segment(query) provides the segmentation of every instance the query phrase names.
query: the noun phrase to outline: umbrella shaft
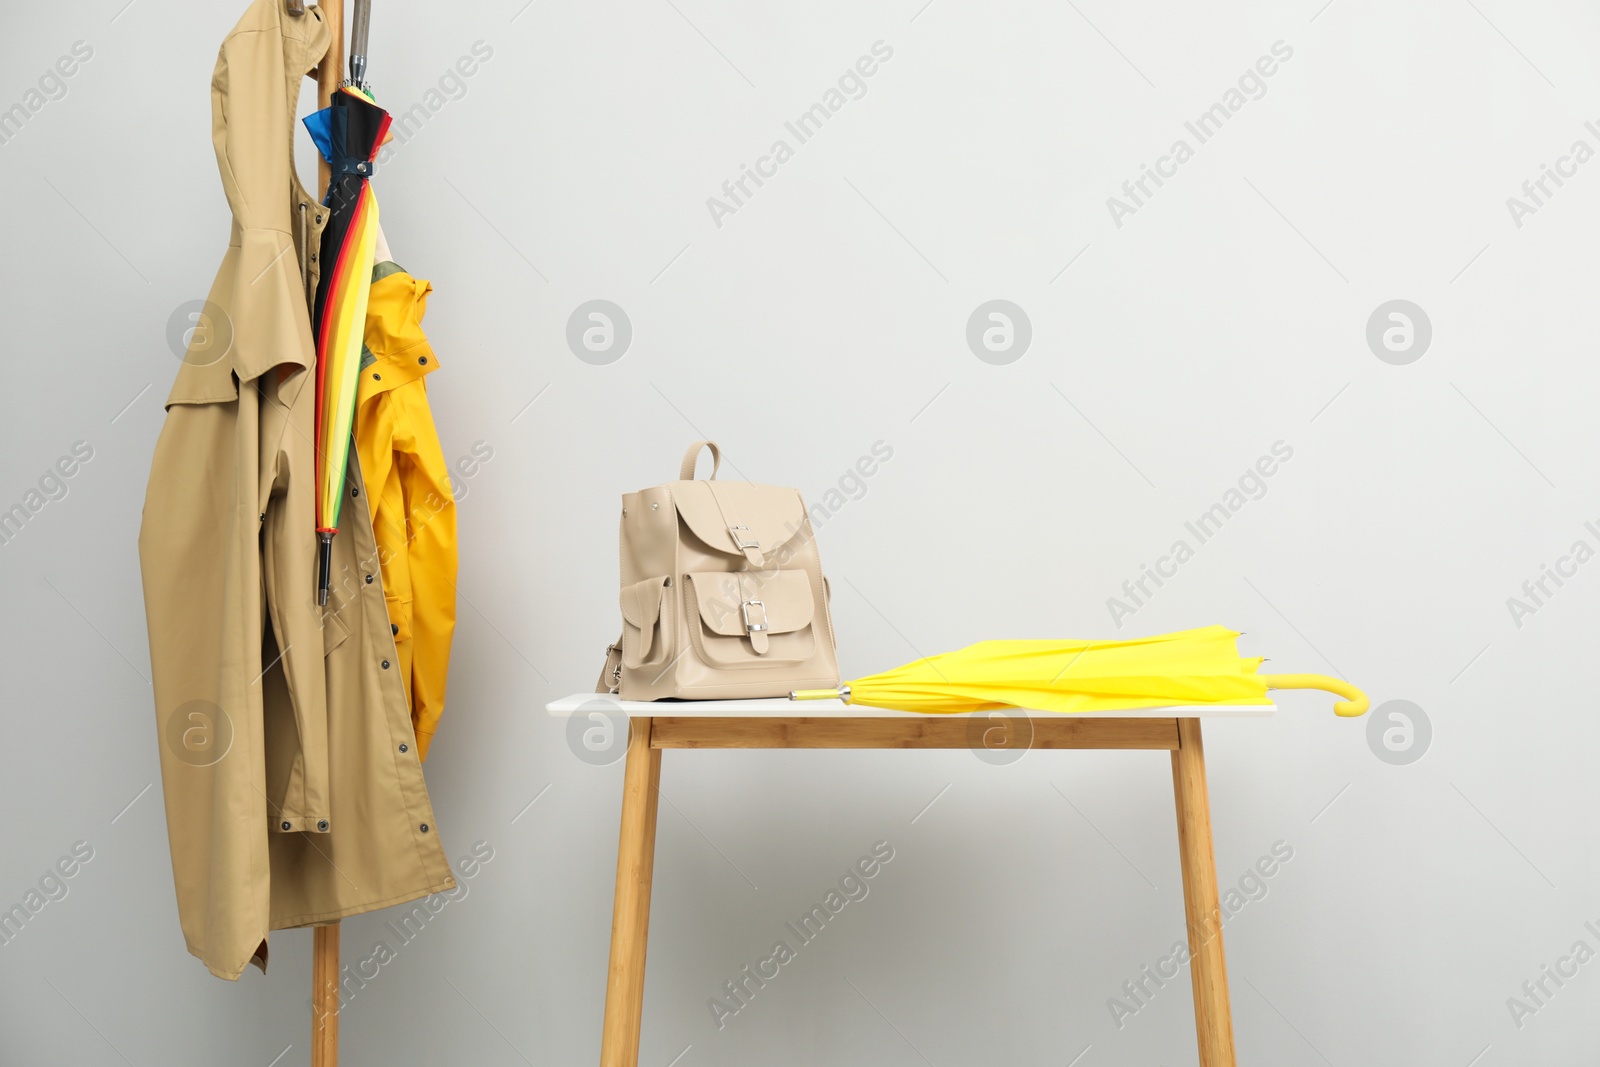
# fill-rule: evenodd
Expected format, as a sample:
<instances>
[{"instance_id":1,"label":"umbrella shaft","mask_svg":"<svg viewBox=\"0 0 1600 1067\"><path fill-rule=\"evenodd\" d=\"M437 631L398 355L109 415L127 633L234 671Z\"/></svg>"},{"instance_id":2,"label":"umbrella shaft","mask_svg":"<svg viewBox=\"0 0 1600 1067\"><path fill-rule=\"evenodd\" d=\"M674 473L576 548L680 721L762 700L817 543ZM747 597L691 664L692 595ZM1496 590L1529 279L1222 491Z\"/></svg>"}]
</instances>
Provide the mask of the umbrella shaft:
<instances>
[{"instance_id":1,"label":"umbrella shaft","mask_svg":"<svg viewBox=\"0 0 1600 1067\"><path fill-rule=\"evenodd\" d=\"M351 82L358 86L365 86L370 22L370 0L358 0L354 5L350 36L350 48L349 65Z\"/></svg>"},{"instance_id":2,"label":"umbrella shaft","mask_svg":"<svg viewBox=\"0 0 1600 1067\"><path fill-rule=\"evenodd\" d=\"M356 0L353 9L350 34L350 50L353 57L358 55L364 57L367 52L370 24L370 0Z\"/></svg>"}]
</instances>

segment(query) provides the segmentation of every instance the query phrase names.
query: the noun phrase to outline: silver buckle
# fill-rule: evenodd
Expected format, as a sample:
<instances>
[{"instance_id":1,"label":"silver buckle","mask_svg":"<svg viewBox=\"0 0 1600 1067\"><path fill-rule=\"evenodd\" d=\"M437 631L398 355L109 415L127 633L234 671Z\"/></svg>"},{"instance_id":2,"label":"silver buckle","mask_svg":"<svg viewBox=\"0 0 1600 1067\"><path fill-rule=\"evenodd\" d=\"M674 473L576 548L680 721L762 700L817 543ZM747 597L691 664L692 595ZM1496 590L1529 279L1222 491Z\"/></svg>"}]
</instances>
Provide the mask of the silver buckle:
<instances>
[{"instance_id":1,"label":"silver buckle","mask_svg":"<svg viewBox=\"0 0 1600 1067\"><path fill-rule=\"evenodd\" d=\"M748 526L736 525L728 528L738 549L743 550L750 548L760 549L760 544L758 540L750 536L750 530ZM741 536L740 531L745 535Z\"/></svg>"},{"instance_id":2,"label":"silver buckle","mask_svg":"<svg viewBox=\"0 0 1600 1067\"><path fill-rule=\"evenodd\" d=\"M746 600L741 603L743 619L747 633L751 633L769 630L764 602L760 600ZM751 621L751 607L759 607L761 611L761 618L759 623Z\"/></svg>"}]
</instances>

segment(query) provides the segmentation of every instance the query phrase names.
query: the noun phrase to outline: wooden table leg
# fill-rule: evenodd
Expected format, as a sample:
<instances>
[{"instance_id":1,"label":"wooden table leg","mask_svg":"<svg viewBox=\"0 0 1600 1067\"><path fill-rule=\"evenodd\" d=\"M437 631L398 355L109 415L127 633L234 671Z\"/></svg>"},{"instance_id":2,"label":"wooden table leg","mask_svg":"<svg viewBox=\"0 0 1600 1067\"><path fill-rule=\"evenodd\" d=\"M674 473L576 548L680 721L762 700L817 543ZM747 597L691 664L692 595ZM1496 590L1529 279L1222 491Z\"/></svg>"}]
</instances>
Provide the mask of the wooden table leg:
<instances>
[{"instance_id":1,"label":"wooden table leg","mask_svg":"<svg viewBox=\"0 0 1600 1067\"><path fill-rule=\"evenodd\" d=\"M338 1026L340 1006L340 923L335 923L313 927L313 974L311 1059L312 1067L338 1067Z\"/></svg>"},{"instance_id":2,"label":"wooden table leg","mask_svg":"<svg viewBox=\"0 0 1600 1067\"><path fill-rule=\"evenodd\" d=\"M601 1050L601 1067L636 1067L639 1047L658 802L661 750L651 747L651 718L632 718L625 766L616 887Z\"/></svg>"},{"instance_id":3,"label":"wooden table leg","mask_svg":"<svg viewBox=\"0 0 1600 1067\"><path fill-rule=\"evenodd\" d=\"M1200 1067L1236 1067L1216 874L1200 719L1179 718L1179 747L1171 752L1182 872Z\"/></svg>"}]
</instances>

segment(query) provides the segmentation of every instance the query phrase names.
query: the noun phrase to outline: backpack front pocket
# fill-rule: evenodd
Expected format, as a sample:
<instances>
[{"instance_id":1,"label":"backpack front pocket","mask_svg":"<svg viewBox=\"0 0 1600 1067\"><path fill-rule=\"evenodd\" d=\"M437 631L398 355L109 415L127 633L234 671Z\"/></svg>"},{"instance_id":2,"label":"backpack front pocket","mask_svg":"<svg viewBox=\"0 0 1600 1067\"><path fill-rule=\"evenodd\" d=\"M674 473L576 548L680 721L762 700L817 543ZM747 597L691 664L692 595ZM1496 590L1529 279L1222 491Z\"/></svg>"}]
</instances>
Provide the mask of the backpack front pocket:
<instances>
[{"instance_id":1,"label":"backpack front pocket","mask_svg":"<svg viewBox=\"0 0 1600 1067\"><path fill-rule=\"evenodd\" d=\"M692 646L702 661L717 668L759 668L799 663L811 658L815 648L813 625L815 602L806 570L784 570L686 573L683 598Z\"/></svg>"}]
</instances>

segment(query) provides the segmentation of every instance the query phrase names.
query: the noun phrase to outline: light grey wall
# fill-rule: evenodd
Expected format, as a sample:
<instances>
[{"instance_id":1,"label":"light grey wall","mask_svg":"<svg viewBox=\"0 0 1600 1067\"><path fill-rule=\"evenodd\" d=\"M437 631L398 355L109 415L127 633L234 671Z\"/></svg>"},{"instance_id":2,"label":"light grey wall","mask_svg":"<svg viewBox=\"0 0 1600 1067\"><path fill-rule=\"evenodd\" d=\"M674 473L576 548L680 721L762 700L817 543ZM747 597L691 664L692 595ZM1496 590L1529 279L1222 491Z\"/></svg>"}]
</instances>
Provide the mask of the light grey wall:
<instances>
[{"instance_id":1,"label":"light grey wall","mask_svg":"<svg viewBox=\"0 0 1600 1067\"><path fill-rule=\"evenodd\" d=\"M1594 643L1600 581L1594 305L1600 162L1590 161L1533 201L1521 189L1582 143L1600 150L1600 14L1575 2L961 3L502 2L454 5L378 0L371 70L383 103L431 112L382 169L378 189L395 258L436 285L427 324L444 364L429 389L448 457L493 451L464 486L460 617L447 712L427 772L451 858L486 841L494 859L346 1008L340 1030L349 1063L580 1064L597 1057L622 766L584 763L542 704L590 685L615 622L617 495L671 478L685 443L710 435L741 474L838 504L819 532L847 676L987 637L1132 635L1223 622L1277 670L1337 672L1368 689L1383 720L1337 720L1324 695L1285 693L1278 717L1207 728L1219 878L1254 894L1225 927L1242 1064L1578 1065L1600 1038L1600 961L1524 993L1580 943L1600 951ZM93 54L0 150L5 340L0 507L21 503L77 441L93 454L0 550L5 670L0 906L19 902L78 841L93 857L0 953L0 1063L305 1064L310 934L275 934L270 975L219 983L183 951L168 868L135 541L146 473L176 361L166 338L173 312L206 293L228 230L209 140L208 78L238 3L6 4L0 106L16 103L80 40ZM1006 767L956 753L669 753L665 759L642 1065L1194 1063L1186 974L1118 1025L1110 1001L1184 936L1168 763L1159 753L1030 753ZM895 858L820 937L719 1031L706 1003L878 840ZM624 308L632 344L608 366L580 361L565 341L569 316L596 298ZM1012 363L982 361L967 344L968 318L996 298L1023 309L1032 344ZM784 129L881 40L893 54L806 144ZM1279 441L1293 453L1207 544L1185 529ZM1186 128L1280 42L1293 52L1205 144ZM1421 308L1432 342L1378 358L1368 320L1393 299ZM706 202L780 138L794 155L719 224ZM1183 538L1197 551L1131 615L1115 621L1107 602ZM1194 155L1122 213L1107 203L1182 138ZM346 960L398 943L381 912L345 923ZM1580 543L1587 562L1533 601L1522 591ZM880 441L893 455L858 486L848 472ZM1293 855L1258 885L1248 873L1275 845ZM448 73L479 42L493 53L466 79Z\"/></svg>"}]
</instances>

